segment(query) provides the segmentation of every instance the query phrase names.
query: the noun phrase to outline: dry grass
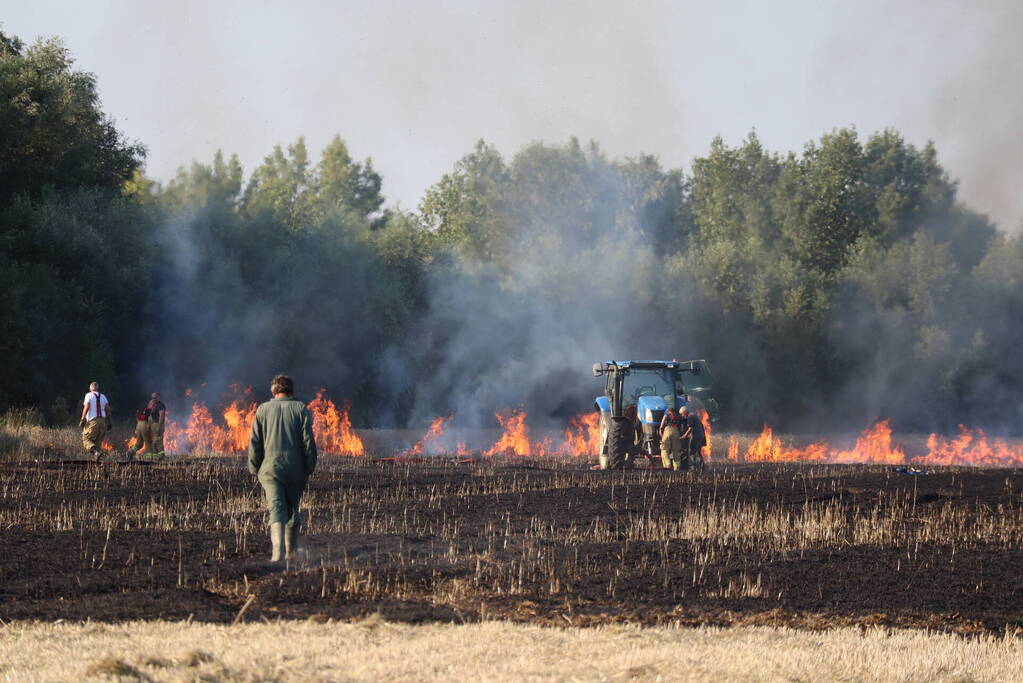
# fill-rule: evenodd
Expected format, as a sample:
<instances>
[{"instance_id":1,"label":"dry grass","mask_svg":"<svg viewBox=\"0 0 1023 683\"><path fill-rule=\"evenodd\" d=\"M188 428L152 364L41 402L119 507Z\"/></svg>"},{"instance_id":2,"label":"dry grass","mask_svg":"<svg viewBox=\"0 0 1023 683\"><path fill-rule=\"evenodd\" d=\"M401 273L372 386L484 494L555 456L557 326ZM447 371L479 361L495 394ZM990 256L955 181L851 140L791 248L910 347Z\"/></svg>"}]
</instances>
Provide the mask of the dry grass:
<instances>
[{"instance_id":1,"label":"dry grass","mask_svg":"<svg viewBox=\"0 0 1023 683\"><path fill-rule=\"evenodd\" d=\"M285 622L229 626L157 622L111 625L89 624L9 624L0 633L0 679L23 681L64 681L84 678L167 681L463 680L783 680L942 681L1023 679L1023 642L1016 638L966 638L913 631L843 629L820 633L767 628L699 629L616 627L563 629L493 622L479 624L413 626L370 620L357 624Z\"/></svg>"},{"instance_id":2,"label":"dry grass","mask_svg":"<svg viewBox=\"0 0 1023 683\"><path fill-rule=\"evenodd\" d=\"M48 576L47 590L71 600L85 600L92 590L112 594L173 589L214 596L229 610L257 597L246 619L257 619L269 609L316 602L348 616L382 602L428 606L432 618L444 619L442 608L474 621L516 611L524 619L585 626L596 620L667 622L677 618L676 606L700 605L716 624L732 622L721 610L814 612L834 608L828 591L842 598L863 588L834 584L849 573L842 557L854 561L870 592L857 608L841 607L838 612L868 618L893 606L871 595L886 587L908 605L913 594L927 598L936 613L967 612L947 595L928 595L931 580L953 581L956 597L995 607L975 610L967 621L949 616L948 627L967 632L990 614L988 629L1011 628L1017 617L997 606L1014 588L978 568L976 557L1017 557L1023 548L1023 508L1019 473L1006 472L997 496L980 501L965 495L956 469L923 481L931 490L924 505L913 478L895 478L885 467L805 466L717 466L697 475L647 471L599 473L552 463L543 469L393 464L368 467L361 458L325 458L304 501L310 555L287 580L254 579L245 561L266 551L263 495L235 458L216 459L150 467L29 467L0 470L0 525L34 539L65 538L61 570ZM886 484L869 492L858 488L865 473ZM907 611L917 623L927 619L925 610ZM556 615L537 607L559 605Z\"/></svg>"},{"instance_id":3,"label":"dry grass","mask_svg":"<svg viewBox=\"0 0 1023 683\"><path fill-rule=\"evenodd\" d=\"M76 426L50 427L43 425L42 417L36 409L12 409L0 416L0 461L24 461L73 459L86 457L81 436L82 430ZM132 437L131 428L125 424L115 423L114 429L106 435L106 441L114 450L113 455L122 455L125 450L124 444Z\"/></svg>"}]
</instances>

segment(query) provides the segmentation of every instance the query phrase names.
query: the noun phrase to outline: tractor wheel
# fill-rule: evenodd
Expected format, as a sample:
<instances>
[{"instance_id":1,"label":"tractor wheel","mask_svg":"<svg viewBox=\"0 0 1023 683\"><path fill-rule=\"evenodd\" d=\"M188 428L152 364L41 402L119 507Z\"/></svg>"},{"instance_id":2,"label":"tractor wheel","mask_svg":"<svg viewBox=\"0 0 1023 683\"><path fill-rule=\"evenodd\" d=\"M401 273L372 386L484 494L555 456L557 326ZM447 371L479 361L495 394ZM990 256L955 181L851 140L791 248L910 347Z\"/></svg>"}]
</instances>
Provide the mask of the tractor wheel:
<instances>
[{"instance_id":1,"label":"tractor wheel","mask_svg":"<svg viewBox=\"0 0 1023 683\"><path fill-rule=\"evenodd\" d=\"M607 462L606 469L622 469L625 465L628 453L633 441L633 426L627 418L612 418L610 421L607 442Z\"/></svg>"}]
</instances>

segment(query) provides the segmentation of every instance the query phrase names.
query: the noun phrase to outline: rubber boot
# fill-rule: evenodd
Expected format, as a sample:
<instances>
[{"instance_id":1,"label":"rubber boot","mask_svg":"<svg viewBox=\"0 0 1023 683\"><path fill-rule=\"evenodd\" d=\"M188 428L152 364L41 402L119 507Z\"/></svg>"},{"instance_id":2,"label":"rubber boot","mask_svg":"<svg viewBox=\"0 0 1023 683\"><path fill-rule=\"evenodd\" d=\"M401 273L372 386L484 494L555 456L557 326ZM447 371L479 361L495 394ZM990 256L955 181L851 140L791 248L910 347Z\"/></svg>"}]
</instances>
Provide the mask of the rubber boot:
<instances>
[{"instance_id":1,"label":"rubber boot","mask_svg":"<svg viewBox=\"0 0 1023 683\"><path fill-rule=\"evenodd\" d=\"M299 527L284 527L284 557L288 559L295 560L299 558L299 553L302 549L299 545Z\"/></svg>"},{"instance_id":2,"label":"rubber boot","mask_svg":"<svg viewBox=\"0 0 1023 683\"><path fill-rule=\"evenodd\" d=\"M103 458L103 454L102 450L94 446L90 451L93 456L96 463L100 463Z\"/></svg>"},{"instance_id":3,"label":"rubber boot","mask_svg":"<svg viewBox=\"0 0 1023 683\"><path fill-rule=\"evenodd\" d=\"M284 550L284 546L285 526L283 522L277 522L270 525L270 533L272 548L272 554L270 561L276 563L281 562L283 558L282 554Z\"/></svg>"}]
</instances>

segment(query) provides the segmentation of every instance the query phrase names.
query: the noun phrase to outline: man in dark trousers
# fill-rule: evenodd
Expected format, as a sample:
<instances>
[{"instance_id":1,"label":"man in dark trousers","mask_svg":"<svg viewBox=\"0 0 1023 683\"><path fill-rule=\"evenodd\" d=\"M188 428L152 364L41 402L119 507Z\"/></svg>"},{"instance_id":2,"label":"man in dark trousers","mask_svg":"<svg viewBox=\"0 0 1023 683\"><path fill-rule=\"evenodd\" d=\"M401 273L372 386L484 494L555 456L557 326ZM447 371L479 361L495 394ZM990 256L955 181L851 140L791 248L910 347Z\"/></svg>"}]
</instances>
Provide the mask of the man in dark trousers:
<instances>
[{"instance_id":1,"label":"man in dark trousers","mask_svg":"<svg viewBox=\"0 0 1023 683\"><path fill-rule=\"evenodd\" d=\"M681 428L682 432L681 439L682 443L683 469L702 468L703 464L702 448L706 445L706 439L704 427L699 417L691 412L688 406L683 405L679 411L683 421Z\"/></svg>"},{"instance_id":2,"label":"man in dark trousers","mask_svg":"<svg viewBox=\"0 0 1023 683\"><path fill-rule=\"evenodd\" d=\"M273 399L259 406L254 417L248 455L248 466L251 473L256 475L265 492L268 507L272 548L271 562L281 562L283 545L285 557L290 557L298 551L300 525L299 502L309 476L315 469L317 454L314 438L312 417L305 405L293 397L293 380L285 375L277 375L272 379L271 390Z\"/></svg>"}]
</instances>

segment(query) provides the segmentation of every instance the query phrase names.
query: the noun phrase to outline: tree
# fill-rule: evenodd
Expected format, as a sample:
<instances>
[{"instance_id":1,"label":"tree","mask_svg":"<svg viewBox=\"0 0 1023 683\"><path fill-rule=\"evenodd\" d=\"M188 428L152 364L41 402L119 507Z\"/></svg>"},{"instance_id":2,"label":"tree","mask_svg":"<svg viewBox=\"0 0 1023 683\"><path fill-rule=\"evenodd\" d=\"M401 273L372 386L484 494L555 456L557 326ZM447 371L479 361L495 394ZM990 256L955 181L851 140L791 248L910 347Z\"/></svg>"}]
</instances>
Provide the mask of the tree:
<instances>
[{"instance_id":1,"label":"tree","mask_svg":"<svg viewBox=\"0 0 1023 683\"><path fill-rule=\"evenodd\" d=\"M480 140L473 151L458 161L454 169L426 192L419 209L420 220L425 228L437 234L439 244L455 250L473 259L490 262L497 258L505 238L504 193L510 178L510 173L500 153L492 146Z\"/></svg>"},{"instance_id":2,"label":"tree","mask_svg":"<svg viewBox=\"0 0 1023 683\"><path fill-rule=\"evenodd\" d=\"M371 159L367 158L362 164L351 159L347 146L340 136L335 136L323 151L318 167L317 188L317 203L321 212L340 210L353 213L360 220L369 224L374 228L382 228L387 218L381 211L384 201L381 176L375 172Z\"/></svg>"},{"instance_id":3,"label":"tree","mask_svg":"<svg viewBox=\"0 0 1023 683\"><path fill-rule=\"evenodd\" d=\"M0 205L8 203L16 195L26 193L38 198L47 186L57 191L86 187L116 190L140 167L146 151L141 144L128 142L116 129L112 120L101 111L93 74L74 70L72 56L58 39L40 40L25 50L18 39L0 34L0 113Z\"/></svg>"}]
</instances>

